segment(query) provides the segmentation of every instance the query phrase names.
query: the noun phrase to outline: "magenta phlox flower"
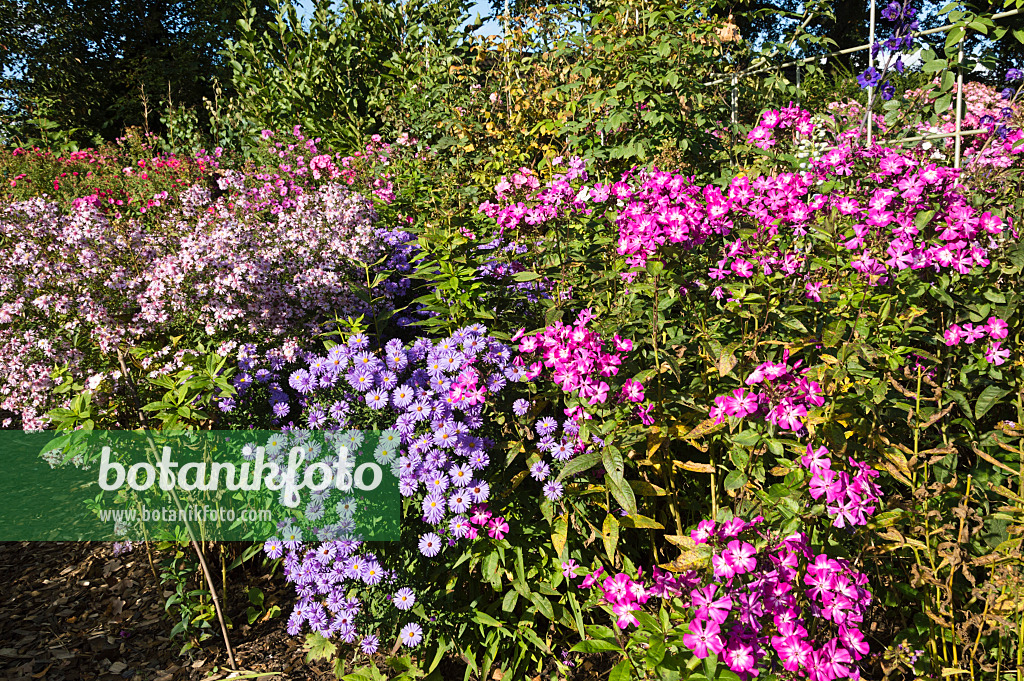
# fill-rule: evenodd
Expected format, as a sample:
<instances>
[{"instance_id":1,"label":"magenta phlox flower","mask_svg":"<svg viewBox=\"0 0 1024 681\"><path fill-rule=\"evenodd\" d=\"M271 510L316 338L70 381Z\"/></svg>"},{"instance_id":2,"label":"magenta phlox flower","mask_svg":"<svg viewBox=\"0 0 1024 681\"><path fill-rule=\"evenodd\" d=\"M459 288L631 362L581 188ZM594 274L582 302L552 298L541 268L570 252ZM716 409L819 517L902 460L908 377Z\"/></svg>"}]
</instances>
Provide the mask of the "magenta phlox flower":
<instances>
[{"instance_id":1,"label":"magenta phlox flower","mask_svg":"<svg viewBox=\"0 0 1024 681\"><path fill-rule=\"evenodd\" d=\"M703 659L712 654L720 654L725 646L720 635L720 625L713 621L707 621L699 617L691 621L689 628L689 633L683 636L683 644L692 651L697 658Z\"/></svg>"},{"instance_id":2,"label":"magenta phlox flower","mask_svg":"<svg viewBox=\"0 0 1024 681\"><path fill-rule=\"evenodd\" d=\"M720 588L716 585L712 584L700 589L694 589L691 593L691 601L695 608L695 616L702 619L709 619L719 624L725 622L733 605L732 599L727 595L715 598Z\"/></svg>"}]
</instances>

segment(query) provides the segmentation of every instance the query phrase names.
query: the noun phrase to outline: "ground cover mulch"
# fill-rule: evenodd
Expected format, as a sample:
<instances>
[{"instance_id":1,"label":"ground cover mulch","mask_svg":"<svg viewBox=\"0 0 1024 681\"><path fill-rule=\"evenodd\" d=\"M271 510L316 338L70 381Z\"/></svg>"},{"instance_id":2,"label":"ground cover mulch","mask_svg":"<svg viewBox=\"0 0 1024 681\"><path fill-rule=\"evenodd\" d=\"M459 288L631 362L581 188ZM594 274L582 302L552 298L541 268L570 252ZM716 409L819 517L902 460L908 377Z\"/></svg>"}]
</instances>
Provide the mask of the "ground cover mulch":
<instances>
[{"instance_id":1,"label":"ground cover mulch","mask_svg":"<svg viewBox=\"0 0 1024 681\"><path fill-rule=\"evenodd\" d=\"M142 547L115 557L112 544L92 542L0 543L0 679L63 681L213 681L229 678L226 654L218 633L201 648L181 655L182 641L168 636L173 623L163 611L167 596ZM325 663L306 664L300 640L286 634L284 616L248 626L244 613L249 601L242 592L233 597L229 586L228 616L237 624L229 633L239 667L254 672L279 672L274 678L321 681L335 678ZM287 587L268 579L259 583L268 603L285 600Z\"/></svg>"},{"instance_id":2,"label":"ground cover mulch","mask_svg":"<svg viewBox=\"0 0 1024 681\"><path fill-rule=\"evenodd\" d=\"M217 681L238 676L227 669L227 657L218 631L198 649L181 654L182 640L168 637L173 623L163 610L169 593L151 567L144 547L116 556L110 542L0 542L0 681L43 679L47 681ZM243 588L258 586L264 593L266 606L277 603L288 613L293 589L281 580L256 573L229 581L227 615L236 625L229 632L238 666L248 672L277 673L263 678L302 681L332 681L336 678L326 662L307 663L300 639L287 635L285 615L247 625L245 611L249 602ZM594 681L607 677L613 662L597 655L581 660L571 681ZM442 676L461 681L464 669L457 661L445 661ZM495 674L492 681L513 681Z\"/></svg>"}]
</instances>

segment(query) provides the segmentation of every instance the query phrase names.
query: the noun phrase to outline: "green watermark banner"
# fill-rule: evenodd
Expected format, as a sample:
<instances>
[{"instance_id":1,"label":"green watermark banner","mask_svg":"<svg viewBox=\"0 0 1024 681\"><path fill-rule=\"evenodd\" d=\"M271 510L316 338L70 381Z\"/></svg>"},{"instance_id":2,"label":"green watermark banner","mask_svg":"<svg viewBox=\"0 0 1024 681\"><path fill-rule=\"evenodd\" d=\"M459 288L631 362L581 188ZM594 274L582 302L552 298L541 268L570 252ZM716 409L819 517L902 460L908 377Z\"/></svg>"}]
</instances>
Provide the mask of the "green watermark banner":
<instances>
[{"instance_id":1,"label":"green watermark banner","mask_svg":"<svg viewBox=\"0 0 1024 681\"><path fill-rule=\"evenodd\" d=\"M135 541L192 538L211 541L264 541L273 537L285 540L311 541L352 538L370 541L398 541L401 500L398 488L398 434L393 431L196 431L192 432L118 431L33 432L0 430L0 457L5 473L0 482L0 541Z\"/></svg>"}]
</instances>

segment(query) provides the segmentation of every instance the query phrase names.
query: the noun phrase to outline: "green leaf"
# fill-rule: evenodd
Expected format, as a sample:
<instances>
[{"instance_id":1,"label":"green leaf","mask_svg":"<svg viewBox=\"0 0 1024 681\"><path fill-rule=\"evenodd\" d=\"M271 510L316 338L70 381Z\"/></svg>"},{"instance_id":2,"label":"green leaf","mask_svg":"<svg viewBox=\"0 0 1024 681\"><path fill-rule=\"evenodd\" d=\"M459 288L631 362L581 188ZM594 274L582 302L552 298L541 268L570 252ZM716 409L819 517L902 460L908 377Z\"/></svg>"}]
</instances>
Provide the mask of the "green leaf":
<instances>
[{"instance_id":1,"label":"green leaf","mask_svg":"<svg viewBox=\"0 0 1024 681\"><path fill-rule=\"evenodd\" d=\"M615 552L619 537L619 523L614 514L608 513L605 518L603 525L602 538L606 553L611 561L615 561Z\"/></svg>"},{"instance_id":2,"label":"green leaf","mask_svg":"<svg viewBox=\"0 0 1024 681\"><path fill-rule=\"evenodd\" d=\"M578 643L571 648L569 652L592 653L611 651L622 651L621 647L613 640L603 639L590 639Z\"/></svg>"},{"instance_id":3,"label":"green leaf","mask_svg":"<svg viewBox=\"0 0 1024 681\"><path fill-rule=\"evenodd\" d=\"M337 646L328 639L315 632L311 632L307 634L304 647L307 652L305 659L307 663L319 660L329 659L333 657L337 650Z\"/></svg>"},{"instance_id":4,"label":"green leaf","mask_svg":"<svg viewBox=\"0 0 1024 681\"><path fill-rule=\"evenodd\" d=\"M665 656L666 650L664 638L652 636L650 642L648 650L645 657L645 663L649 669L652 669L661 663Z\"/></svg>"},{"instance_id":5,"label":"green leaf","mask_svg":"<svg viewBox=\"0 0 1024 681\"><path fill-rule=\"evenodd\" d=\"M568 463L559 475L557 479L561 481L570 476L589 470L598 464L602 459L602 452L596 450L584 454L573 459Z\"/></svg>"},{"instance_id":6,"label":"green leaf","mask_svg":"<svg viewBox=\"0 0 1024 681\"><path fill-rule=\"evenodd\" d=\"M621 526L637 529L665 529L662 524L651 518L637 514L632 514L621 518L620 521Z\"/></svg>"},{"instance_id":7,"label":"green leaf","mask_svg":"<svg viewBox=\"0 0 1024 681\"><path fill-rule=\"evenodd\" d=\"M760 441L760 435L756 429L748 428L733 436L732 439L733 443L743 447L752 448Z\"/></svg>"},{"instance_id":8,"label":"green leaf","mask_svg":"<svg viewBox=\"0 0 1024 681\"><path fill-rule=\"evenodd\" d=\"M507 591L502 602L502 611L509 613L513 612L517 603L520 594L514 589Z\"/></svg>"},{"instance_id":9,"label":"green leaf","mask_svg":"<svg viewBox=\"0 0 1024 681\"><path fill-rule=\"evenodd\" d=\"M608 681L630 681L631 677L631 668L629 660L625 659L613 668L608 678Z\"/></svg>"},{"instance_id":10,"label":"green leaf","mask_svg":"<svg viewBox=\"0 0 1024 681\"><path fill-rule=\"evenodd\" d=\"M741 488L746 485L748 480L747 476L744 472L736 470L732 470L726 477L724 481L724 487L727 492Z\"/></svg>"},{"instance_id":11,"label":"green leaf","mask_svg":"<svg viewBox=\"0 0 1024 681\"><path fill-rule=\"evenodd\" d=\"M478 610L473 614L472 620L480 624L498 628L503 628L504 624L493 617L484 612Z\"/></svg>"},{"instance_id":12,"label":"green leaf","mask_svg":"<svg viewBox=\"0 0 1024 681\"><path fill-rule=\"evenodd\" d=\"M550 601L545 597L538 593L532 593L530 597L532 601L540 613L545 616L548 620L553 621L555 620L553 608Z\"/></svg>"},{"instance_id":13,"label":"green leaf","mask_svg":"<svg viewBox=\"0 0 1024 681\"><path fill-rule=\"evenodd\" d=\"M997 402L1011 392L1010 390L990 385L984 389L975 404L975 418L980 420Z\"/></svg>"}]
</instances>

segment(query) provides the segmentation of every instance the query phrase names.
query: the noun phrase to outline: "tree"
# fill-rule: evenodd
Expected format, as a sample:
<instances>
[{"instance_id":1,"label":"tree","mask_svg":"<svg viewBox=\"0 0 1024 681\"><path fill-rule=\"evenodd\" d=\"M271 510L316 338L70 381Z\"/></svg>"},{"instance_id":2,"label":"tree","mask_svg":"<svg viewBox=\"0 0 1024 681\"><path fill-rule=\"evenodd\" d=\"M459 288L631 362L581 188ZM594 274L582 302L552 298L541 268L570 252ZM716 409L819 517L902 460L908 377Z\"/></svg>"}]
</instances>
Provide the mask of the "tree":
<instances>
[{"instance_id":1,"label":"tree","mask_svg":"<svg viewBox=\"0 0 1024 681\"><path fill-rule=\"evenodd\" d=\"M4 73L2 123L7 135L32 136L40 126L53 126L70 134L76 140L90 142L118 137L128 125L161 131L160 111L172 105L193 108L202 113L202 97L212 97L212 78L228 81L230 74L220 52L244 10L233 0L0 0L0 47L10 68ZM261 18L270 18L272 11L264 1L256 7Z\"/></svg>"}]
</instances>

